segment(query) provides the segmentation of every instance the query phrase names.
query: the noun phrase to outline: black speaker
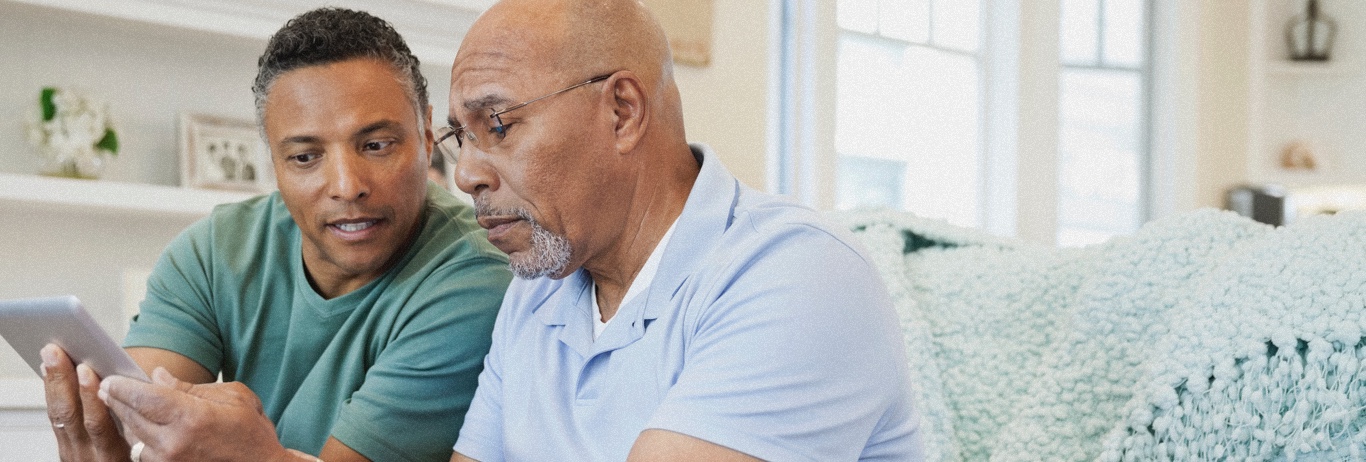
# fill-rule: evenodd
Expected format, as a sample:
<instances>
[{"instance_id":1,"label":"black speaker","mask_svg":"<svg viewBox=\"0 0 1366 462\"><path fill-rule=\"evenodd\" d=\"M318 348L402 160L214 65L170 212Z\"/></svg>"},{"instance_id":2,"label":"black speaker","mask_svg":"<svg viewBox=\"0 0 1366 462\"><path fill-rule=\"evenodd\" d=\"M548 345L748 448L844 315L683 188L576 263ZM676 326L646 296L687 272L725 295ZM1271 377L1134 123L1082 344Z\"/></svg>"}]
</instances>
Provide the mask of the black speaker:
<instances>
[{"instance_id":1,"label":"black speaker","mask_svg":"<svg viewBox=\"0 0 1366 462\"><path fill-rule=\"evenodd\" d=\"M1226 194L1225 200L1227 209L1235 212L1259 222L1279 226L1284 225L1293 217L1288 216L1287 205L1287 196L1285 188L1278 185L1245 185L1230 189Z\"/></svg>"}]
</instances>

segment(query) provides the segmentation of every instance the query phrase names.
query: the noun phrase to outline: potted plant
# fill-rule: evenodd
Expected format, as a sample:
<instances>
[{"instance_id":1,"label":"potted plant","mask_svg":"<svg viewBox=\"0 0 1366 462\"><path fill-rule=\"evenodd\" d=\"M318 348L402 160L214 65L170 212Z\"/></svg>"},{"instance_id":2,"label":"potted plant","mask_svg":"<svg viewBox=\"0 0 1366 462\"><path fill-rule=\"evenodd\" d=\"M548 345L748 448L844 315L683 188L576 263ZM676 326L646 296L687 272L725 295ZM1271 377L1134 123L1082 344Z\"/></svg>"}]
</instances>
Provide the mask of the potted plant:
<instances>
[{"instance_id":1,"label":"potted plant","mask_svg":"<svg viewBox=\"0 0 1366 462\"><path fill-rule=\"evenodd\" d=\"M119 141L111 120L107 104L95 100L73 90L53 87L46 87L41 90L39 101L40 119L30 127L30 142L38 149L45 160L42 173L46 175L75 178L93 179L99 177L107 163L118 155Z\"/></svg>"}]
</instances>

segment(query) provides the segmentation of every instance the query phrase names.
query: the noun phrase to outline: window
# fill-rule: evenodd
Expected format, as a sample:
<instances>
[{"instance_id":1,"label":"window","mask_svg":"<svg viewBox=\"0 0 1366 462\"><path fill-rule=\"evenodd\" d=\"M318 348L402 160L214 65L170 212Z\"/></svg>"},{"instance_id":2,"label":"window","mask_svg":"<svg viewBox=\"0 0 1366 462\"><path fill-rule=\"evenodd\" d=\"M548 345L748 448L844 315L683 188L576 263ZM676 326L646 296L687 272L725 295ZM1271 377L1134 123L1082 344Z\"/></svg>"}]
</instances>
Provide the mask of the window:
<instances>
[{"instance_id":1,"label":"window","mask_svg":"<svg viewBox=\"0 0 1366 462\"><path fill-rule=\"evenodd\" d=\"M835 208L888 207L910 211L922 216L945 219L960 226L981 227L983 210L982 123L981 3L975 0L838 0L836 13L837 41L834 141L836 153Z\"/></svg>"},{"instance_id":2,"label":"window","mask_svg":"<svg viewBox=\"0 0 1366 462\"><path fill-rule=\"evenodd\" d=\"M1171 210L1177 190L1158 200L1149 184L1175 185L1175 157L1150 155L1150 145L1159 142L1176 154L1192 141L1165 117L1153 137L1152 55L1163 59L1158 79L1179 91L1188 51L1170 37L1151 35L1153 17L1170 29L1186 2L1159 3L1154 0L836 0L785 0L777 3L779 40L771 112L774 116L770 155L774 190L819 208L887 207L1047 244L1082 245L1133 232L1152 215ZM1165 115L1189 103L1177 90L1156 100Z\"/></svg>"},{"instance_id":3,"label":"window","mask_svg":"<svg viewBox=\"0 0 1366 462\"><path fill-rule=\"evenodd\" d=\"M1058 245L1083 245L1103 241L1115 235L1133 233L1147 218L1147 187L1149 99L1148 19L1150 6L1148 0L1062 0L1060 35L1058 235Z\"/></svg>"}]
</instances>

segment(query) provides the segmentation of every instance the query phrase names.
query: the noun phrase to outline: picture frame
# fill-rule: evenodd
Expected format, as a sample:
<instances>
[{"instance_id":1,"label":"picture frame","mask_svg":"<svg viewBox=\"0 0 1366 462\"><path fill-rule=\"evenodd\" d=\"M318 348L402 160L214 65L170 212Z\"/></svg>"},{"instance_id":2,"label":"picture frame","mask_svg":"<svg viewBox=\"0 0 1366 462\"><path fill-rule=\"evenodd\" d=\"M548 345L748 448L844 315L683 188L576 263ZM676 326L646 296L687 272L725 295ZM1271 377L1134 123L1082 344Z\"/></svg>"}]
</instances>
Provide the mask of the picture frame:
<instances>
[{"instance_id":1,"label":"picture frame","mask_svg":"<svg viewBox=\"0 0 1366 462\"><path fill-rule=\"evenodd\" d=\"M714 0L644 0L644 3L654 15L667 35L674 62L685 65L697 67L708 67L712 59L712 42L713 34Z\"/></svg>"},{"instance_id":2,"label":"picture frame","mask_svg":"<svg viewBox=\"0 0 1366 462\"><path fill-rule=\"evenodd\" d=\"M254 123L246 120L200 114L182 113L179 120L180 140L179 152L181 185L188 188L217 189L253 192L267 192L273 187L273 172L267 148L262 140Z\"/></svg>"}]
</instances>

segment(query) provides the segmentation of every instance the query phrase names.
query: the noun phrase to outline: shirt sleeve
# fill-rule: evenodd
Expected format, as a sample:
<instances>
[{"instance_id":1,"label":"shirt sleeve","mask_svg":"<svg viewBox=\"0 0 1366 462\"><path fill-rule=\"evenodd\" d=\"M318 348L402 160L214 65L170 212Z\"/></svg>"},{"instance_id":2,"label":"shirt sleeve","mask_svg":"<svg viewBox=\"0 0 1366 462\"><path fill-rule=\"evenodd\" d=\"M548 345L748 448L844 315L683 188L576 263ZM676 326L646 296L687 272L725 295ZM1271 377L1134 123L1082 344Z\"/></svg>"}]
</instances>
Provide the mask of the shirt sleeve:
<instances>
[{"instance_id":1,"label":"shirt sleeve","mask_svg":"<svg viewBox=\"0 0 1366 462\"><path fill-rule=\"evenodd\" d=\"M517 287L522 280L513 281L508 291L508 299L504 300L493 329L493 342L484 362L484 368L478 379L478 387L453 451L482 462L495 462L504 460L503 447L503 438L502 399L503 395L502 378L503 370L501 341L505 338L505 332L509 328L506 324L511 317L515 300L510 300L519 293Z\"/></svg>"},{"instance_id":2,"label":"shirt sleeve","mask_svg":"<svg viewBox=\"0 0 1366 462\"><path fill-rule=\"evenodd\" d=\"M450 459L452 445L465 419L490 342L490 331L511 275L504 261L487 257L476 257L448 266L429 276L416 296L405 304L405 310L414 309L414 313L369 369L363 385L344 403L331 435L371 460L418 460L445 461Z\"/></svg>"},{"instance_id":3,"label":"shirt sleeve","mask_svg":"<svg viewBox=\"0 0 1366 462\"><path fill-rule=\"evenodd\" d=\"M871 265L853 250L819 229L786 233L730 263L717 279L698 289L702 296L688 307L696 318L696 328L686 347L687 364L645 428L667 430L695 437L766 460L856 460L876 430L887 422L904 421L911 409L897 404L906 399L907 372L891 301Z\"/></svg>"},{"instance_id":4,"label":"shirt sleeve","mask_svg":"<svg viewBox=\"0 0 1366 462\"><path fill-rule=\"evenodd\" d=\"M211 218L205 218L189 227L174 239L160 257L148 279L146 296L140 305L139 314L133 317L124 347L148 347L164 349L184 355L214 373L220 372L223 361L223 340L212 310L211 280L212 276L212 233Z\"/></svg>"}]
</instances>

